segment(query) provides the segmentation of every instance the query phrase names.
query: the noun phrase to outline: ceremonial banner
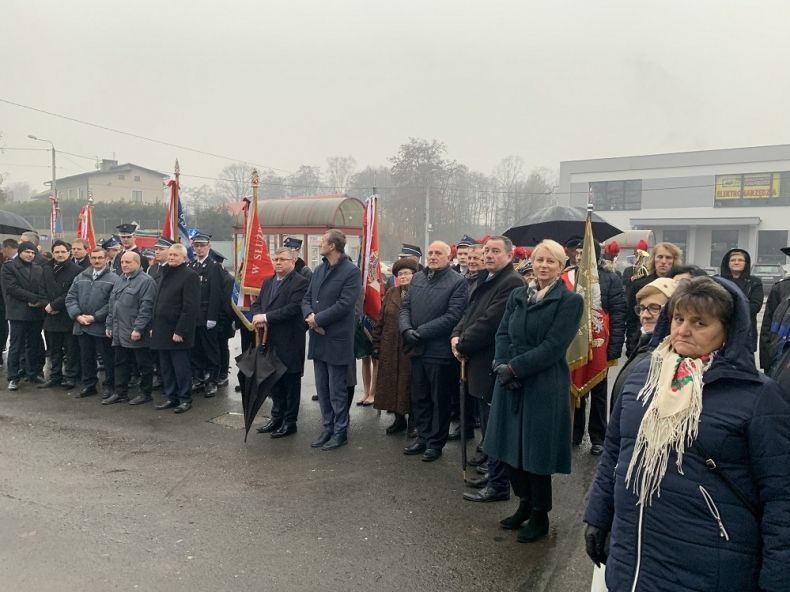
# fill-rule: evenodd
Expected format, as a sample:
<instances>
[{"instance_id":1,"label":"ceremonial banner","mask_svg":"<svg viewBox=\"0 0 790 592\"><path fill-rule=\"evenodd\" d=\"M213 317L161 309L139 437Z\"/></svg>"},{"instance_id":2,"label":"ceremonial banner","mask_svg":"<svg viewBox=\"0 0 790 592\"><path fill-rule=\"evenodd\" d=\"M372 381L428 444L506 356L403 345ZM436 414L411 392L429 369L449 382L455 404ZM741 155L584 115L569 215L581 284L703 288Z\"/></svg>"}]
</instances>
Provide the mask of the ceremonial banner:
<instances>
[{"instance_id":1,"label":"ceremonial banner","mask_svg":"<svg viewBox=\"0 0 790 592\"><path fill-rule=\"evenodd\" d=\"M377 321L380 315L385 288L383 280L379 258L377 195L373 195L365 201L363 216L363 229L361 263L361 267L364 289L363 313L373 321Z\"/></svg>"},{"instance_id":2,"label":"ceremonial banner","mask_svg":"<svg viewBox=\"0 0 790 592\"><path fill-rule=\"evenodd\" d=\"M92 217L93 206L91 197L89 195L89 202L80 210L79 219L77 227L77 237L89 242L91 249L95 248L96 244L95 236Z\"/></svg>"},{"instance_id":3,"label":"ceremonial banner","mask_svg":"<svg viewBox=\"0 0 790 592\"><path fill-rule=\"evenodd\" d=\"M591 219L590 215L592 206L588 203L588 215L586 224L582 256L576 274L574 291L585 299L583 313L577 334L567 351L566 358L571 370L572 381L571 390L577 401L586 394L606 377L608 369L607 352L609 340L609 324L608 315L603 311L597 265L593 241Z\"/></svg>"},{"instance_id":4,"label":"ceremonial banner","mask_svg":"<svg viewBox=\"0 0 790 592\"><path fill-rule=\"evenodd\" d=\"M274 267L268 252L266 241L260 225L258 206L258 191L259 179L257 171L253 170L252 182L253 192L252 200L244 198L245 226L245 243L242 249L242 258L234 285L232 296L232 305L238 317L248 330L253 330L249 309L252 302L259 294L263 281L274 275Z\"/></svg>"}]
</instances>

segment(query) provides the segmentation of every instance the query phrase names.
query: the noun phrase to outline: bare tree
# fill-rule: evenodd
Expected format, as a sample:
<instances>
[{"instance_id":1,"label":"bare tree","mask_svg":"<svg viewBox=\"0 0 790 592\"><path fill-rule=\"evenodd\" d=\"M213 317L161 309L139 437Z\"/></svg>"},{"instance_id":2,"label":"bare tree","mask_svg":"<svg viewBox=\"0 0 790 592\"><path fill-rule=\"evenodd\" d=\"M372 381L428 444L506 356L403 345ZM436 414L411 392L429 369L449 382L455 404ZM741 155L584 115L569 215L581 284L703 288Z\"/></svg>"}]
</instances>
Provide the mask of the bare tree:
<instances>
[{"instance_id":1,"label":"bare tree","mask_svg":"<svg viewBox=\"0 0 790 592\"><path fill-rule=\"evenodd\" d=\"M319 193L322 185L320 171L320 167L305 165L301 165L295 173L288 177L289 195L294 196L314 195Z\"/></svg>"},{"instance_id":2,"label":"bare tree","mask_svg":"<svg viewBox=\"0 0 790 592\"><path fill-rule=\"evenodd\" d=\"M335 192L342 193L346 191L348 186L349 181L356 168L356 160L351 156L332 156L327 159L327 177L328 185L333 188Z\"/></svg>"},{"instance_id":3,"label":"bare tree","mask_svg":"<svg viewBox=\"0 0 790 592\"><path fill-rule=\"evenodd\" d=\"M235 201L239 201L244 197L251 194L251 180L253 167L243 163L236 163L227 166L220 171L219 178L215 184L215 193L223 203Z\"/></svg>"}]
</instances>

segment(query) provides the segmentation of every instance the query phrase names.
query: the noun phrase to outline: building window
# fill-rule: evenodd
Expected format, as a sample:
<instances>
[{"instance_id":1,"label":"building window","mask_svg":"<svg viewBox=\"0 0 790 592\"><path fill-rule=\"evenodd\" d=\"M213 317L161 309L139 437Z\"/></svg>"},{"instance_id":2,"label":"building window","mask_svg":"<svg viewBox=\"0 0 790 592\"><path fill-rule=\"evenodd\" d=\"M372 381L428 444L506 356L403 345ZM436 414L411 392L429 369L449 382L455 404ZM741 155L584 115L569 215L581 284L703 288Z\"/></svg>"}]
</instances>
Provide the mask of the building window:
<instances>
[{"instance_id":1,"label":"building window","mask_svg":"<svg viewBox=\"0 0 790 592\"><path fill-rule=\"evenodd\" d=\"M718 269L724 256L727 251L738 247L738 229L713 229L711 235L711 251L710 266L714 267Z\"/></svg>"},{"instance_id":2,"label":"building window","mask_svg":"<svg viewBox=\"0 0 790 592\"><path fill-rule=\"evenodd\" d=\"M786 256L779 250L788 245L787 240L788 234L787 230L760 230L758 233L758 246L757 257L752 260L752 264L761 263L775 263L783 265L786 261Z\"/></svg>"},{"instance_id":3,"label":"building window","mask_svg":"<svg viewBox=\"0 0 790 592\"><path fill-rule=\"evenodd\" d=\"M120 174L117 176L118 180L125 180L125 176L126 175Z\"/></svg>"},{"instance_id":4,"label":"building window","mask_svg":"<svg viewBox=\"0 0 790 592\"><path fill-rule=\"evenodd\" d=\"M141 181L141 177L139 175L135 175L133 178L133 179L135 182L139 182Z\"/></svg>"},{"instance_id":5,"label":"building window","mask_svg":"<svg viewBox=\"0 0 790 592\"><path fill-rule=\"evenodd\" d=\"M595 182L589 184L595 210L600 211L633 210L641 210L642 184L642 180L626 180L624 181L617 181Z\"/></svg>"},{"instance_id":6,"label":"building window","mask_svg":"<svg viewBox=\"0 0 790 592\"><path fill-rule=\"evenodd\" d=\"M669 242L674 244L679 248L680 248L683 254L684 260L688 257L687 249L688 231L686 230L667 229L663 230L662 237L663 242Z\"/></svg>"},{"instance_id":7,"label":"building window","mask_svg":"<svg viewBox=\"0 0 790 592\"><path fill-rule=\"evenodd\" d=\"M143 192L141 191L133 190L132 193L132 202L135 203L142 203L143 201Z\"/></svg>"}]
</instances>

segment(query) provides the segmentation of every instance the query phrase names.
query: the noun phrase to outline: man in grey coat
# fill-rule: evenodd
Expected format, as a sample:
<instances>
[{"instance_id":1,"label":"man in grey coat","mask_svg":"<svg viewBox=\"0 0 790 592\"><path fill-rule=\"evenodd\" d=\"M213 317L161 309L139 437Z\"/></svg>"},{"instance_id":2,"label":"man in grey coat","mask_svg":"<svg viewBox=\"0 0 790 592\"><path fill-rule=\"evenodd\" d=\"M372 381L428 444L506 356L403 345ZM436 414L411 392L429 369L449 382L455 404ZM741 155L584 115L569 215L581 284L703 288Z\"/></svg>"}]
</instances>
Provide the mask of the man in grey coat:
<instances>
[{"instance_id":1,"label":"man in grey coat","mask_svg":"<svg viewBox=\"0 0 790 592\"><path fill-rule=\"evenodd\" d=\"M411 455L423 454L422 461L430 462L438 459L447 440L450 421L451 392L458 389L459 366L452 353L450 343L451 333L463 314L467 302L468 282L461 275L450 268L450 246L446 243L437 240L429 246L427 254L427 268L415 274L402 304L399 315L399 328L405 344L411 349L411 410L418 433L418 439L410 446L404 449L404 454Z\"/></svg>"},{"instance_id":2,"label":"man in grey coat","mask_svg":"<svg viewBox=\"0 0 790 592\"><path fill-rule=\"evenodd\" d=\"M350 366L355 363L353 346L354 336L355 305L362 289L361 272L345 253L346 236L340 231L332 228L323 235L319 249L323 262L314 272L302 303L302 313L310 331L308 358L313 360L316 386L322 416L323 432L310 446L324 450L333 450L347 443L349 400L347 390L347 374Z\"/></svg>"},{"instance_id":3,"label":"man in grey coat","mask_svg":"<svg viewBox=\"0 0 790 592\"><path fill-rule=\"evenodd\" d=\"M73 332L78 339L81 363L83 388L77 397L86 397L97 393L97 354L101 354L104 361L105 375L103 394L104 398L109 397L114 384L114 368L111 341L105 334L105 321L108 313L110 293L118 276L112 272L107 264L107 253L101 248L95 248L88 254L91 266L77 276L69 289L65 303L69 315L74 321Z\"/></svg>"},{"instance_id":4,"label":"man in grey coat","mask_svg":"<svg viewBox=\"0 0 790 592\"><path fill-rule=\"evenodd\" d=\"M116 281L110 294L108 312L105 325L106 337L111 338L115 356L115 381L113 394L101 403L105 405L128 401L130 405L137 405L152 401L153 362L149 348L151 323L153 315L153 305L157 290L156 281L142 270L140 255L133 251L127 251L121 255L120 265L122 274ZM140 371L140 394L129 402L128 396L129 383L133 365Z\"/></svg>"}]
</instances>

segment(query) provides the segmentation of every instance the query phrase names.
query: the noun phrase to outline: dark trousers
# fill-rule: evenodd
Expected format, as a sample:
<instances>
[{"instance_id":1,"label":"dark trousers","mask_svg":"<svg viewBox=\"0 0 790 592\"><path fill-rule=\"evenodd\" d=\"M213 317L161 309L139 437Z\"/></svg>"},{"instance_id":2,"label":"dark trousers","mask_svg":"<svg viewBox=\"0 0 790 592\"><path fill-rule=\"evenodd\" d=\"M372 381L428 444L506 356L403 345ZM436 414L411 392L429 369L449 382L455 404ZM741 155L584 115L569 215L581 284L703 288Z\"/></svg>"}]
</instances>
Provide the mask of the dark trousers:
<instances>
[{"instance_id":1,"label":"dark trousers","mask_svg":"<svg viewBox=\"0 0 790 592\"><path fill-rule=\"evenodd\" d=\"M509 488L509 484L506 472L506 465L499 460L489 457L487 463L487 470L488 474L487 481L488 486L498 491L505 491ZM484 441L487 428L487 424L490 414L490 403L482 399L477 399L480 421L482 438Z\"/></svg>"},{"instance_id":2,"label":"dark trousers","mask_svg":"<svg viewBox=\"0 0 790 592\"><path fill-rule=\"evenodd\" d=\"M226 337L221 337L219 340L220 358L220 362L218 374L218 378L227 378L229 371L230 360L229 341Z\"/></svg>"},{"instance_id":3,"label":"dark trousers","mask_svg":"<svg viewBox=\"0 0 790 592\"><path fill-rule=\"evenodd\" d=\"M115 392L123 396L128 395L129 383L134 369L140 373L140 390L142 394L150 396L152 391L153 375L153 361L151 352L147 347L137 348L128 348L118 346L114 348L115 372Z\"/></svg>"},{"instance_id":4,"label":"dark trousers","mask_svg":"<svg viewBox=\"0 0 790 592\"><path fill-rule=\"evenodd\" d=\"M548 512L552 510L552 496L551 475L541 475L525 471L506 465L507 469L507 474L515 494L523 501L527 502L531 505L533 510Z\"/></svg>"},{"instance_id":5,"label":"dark trousers","mask_svg":"<svg viewBox=\"0 0 790 592\"><path fill-rule=\"evenodd\" d=\"M159 367L162 383L163 393L170 401L180 403L191 402L192 375L190 350L181 349L177 350L159 350Z\"/></svg>"},{"instance_id":6,"label":"dark trousers","mask_svg":"<svg viewBox=\"0 0 790 592\"><path fill-rule=\"evenodd\" d=\"M60 383L65 379L75 383L77 378L80 365L78 356L77 339L70 331L66 332L56 331L45 331L46 338L50 353L50 360L51 366L49 379L53 382Z\"/></svg>"},{"instance_id":7,"label":"dark trousers","mask_svg":"<svg viewBox=\"0 0 790 592\"><path fill-rule=\"evenodd\" d=\"M0 352L4 352L6 349L6 345L8 340L9 332L9 327L8 322L5 315L4 303L0 309Z\"/></svg>"},{"instance_id":8,"label":"dark trousers","mask_svg":"<svg viewBox=\"0 0 790 592\"><path fill-rule=\"evenodd\" d=\"M79 351L81 363L82 375L82 383L84 387L95 387L98 381L97 374L97 354L101 355L103 360L105 375L104 386L110 388L114 388L114 357L111 339L103 336L95 336L82 333L78 337Z\"/></svg>"},{"instance_id":9,"label":"dark trousers","mask_svg":"<svg viewBox=\"0 0 790 592\"><path fill-rule=\"evenodd\" d=\"M454 362L444 363L426 362L420 356L411 359L411 410L418 433L419 441L426 444L428 448L442 450L447 440L450 418L451 397L453 390L457 391L460 371L458 364Z\"/></svg>"},{"instance_id":10,"label":"dark trousers","mask_svg":"<svg viewBox=\"0 0 790 592\"><path fill-rule=\"evenodd\" d=\"M24 374L29 378L33 378L42 374L44 365L43 344L41 334L44 320L26 321L10 320L10 342L7 363L8 380L19 380Z\"/></svg>"},{"instance_id":11,"label":"dark trousers","mask_svg":"<svg viewBox=\"0 0 790 592\"><path fill-rule=\"evenodd\" d=\"M204 380L205 375L207 381L216 383L219 372L220 362L219 329L216 327L210 330L203 326L196 326L195 339L194 347L192 351L192 373L197 379Z\"/></svg>"},{"instance_id":12,"label":"dark trousers","mask_svg":"<svg viewBox=\"0 0 790 592\"><path fill-rule=\"evenodd\" d=\"M319 360L314 360L314 370L317 394L319 398L319 402L324 430L335 435L345 435L348 428L349 405L348 382L348 365L332 365Z\"/></svg>"},{"instance_id":13,"label":"dark trousers","mask_svg":"<svg viewBox=\"0 0 790 592\"><path fill-rule=\"evenodd\" d=\"M604 445L607 422L607 408L606 404L607 396L607 380L605 379L593 388L588 395L581 399L581 403L574 413L573 439L574 443L580 443L583 437L585 429L585 416L588 398L590 401L590 412L588 430L591 442L593 444Z\"/></svg>"},{"instance_id":14,"label":"dark trousers","mask_svg":"<svg viewBox=\"0 0 790 592\"><path fill-rule=\"evenodd\" d=\"M301 393L301 375L298 373L285 373L272 389L271 395L272 401L272 405L271 416L273 421L287 425L296 424L298 417Z\"/></svg>"}]
</instances>

